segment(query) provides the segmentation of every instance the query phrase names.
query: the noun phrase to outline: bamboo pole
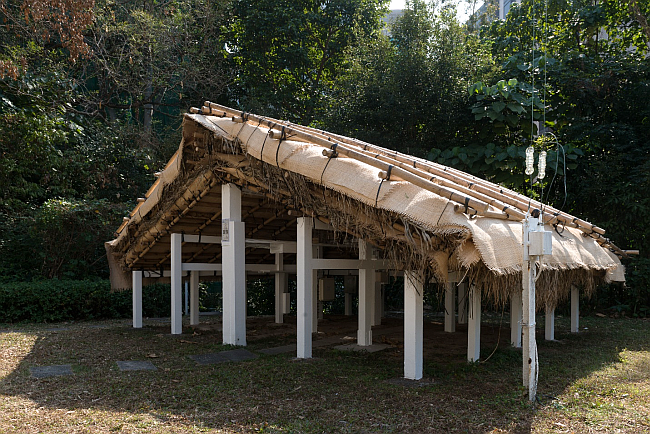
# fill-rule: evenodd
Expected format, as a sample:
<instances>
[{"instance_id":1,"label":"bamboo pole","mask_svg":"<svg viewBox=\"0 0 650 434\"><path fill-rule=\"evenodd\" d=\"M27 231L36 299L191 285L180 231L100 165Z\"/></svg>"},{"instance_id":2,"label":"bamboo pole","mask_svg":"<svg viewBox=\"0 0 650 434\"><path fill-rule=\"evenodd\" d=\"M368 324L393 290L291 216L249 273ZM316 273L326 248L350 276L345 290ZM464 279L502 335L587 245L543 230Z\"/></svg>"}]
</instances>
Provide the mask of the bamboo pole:
<instances>
[{"instance_id":1,"label":"bamboo pole","mask_svg":"<svg viewBox=\"0 0 650 434\"><path fill-rule=\"evenodd\" d=\"M377 153L385 157L392 158L402 163L412 165L415 169L419 165L425 167L428 172L453 181L464 183L467 188L480 187L476 190L487 195L497 195L500 200L527 213L531 208L545 209L550 213L542 215L545 223L561 222L566 225L578 228L586 232L604 235L605 230L589 223L534 200L530 199L511 190L500 187L474 176L453 168L440 165L436 163L402 154L396 151L390 152L380 147L354 139L312 128L289 123L273 119L274 124L290 124L292 128L320 135L326 138L329 142L334 143L332 139L357 147L362 147L364 151ZM211 108L215 107L228 108L206 101L206 105ZM238 112L230 109L233 114Z\"/></svg>"},{"instance_id":2,"label":"bamboo pole","mask_svg":"<svg viewBox=\"0 0 650 434\"><path fill-rule=\"evenodd\" d=\"M585 231L595 232L603 235L605 230L585 221L564 213L552 207L530 199L511 190L500 187L479 178L456 169L425 160L412 157L396 152L390 152L377 146L338 135L326 133L338 140L361 147L368 152L376 152L406 164L413 165L413 167L422 166L430 173L440 176L455 182L460 182L469 188L477 186L476 190L487 195L497 196L500 200L526 213L532 208L546 209L550 214L544 214L545 223L551 223L556 220ZM307 130L311 127L301 127Z\"/></svg>"},{"instance_id":3,"label":"bamboo pole","mask_svg":"<svg viewBox=\"0 0 650 434\"><path fill-rule=\"evenodd\" d=\"M432 192L455 202L483 211L487 211L489 207L488 203L460 193L454 189L441 186L401 168L402 167L392 167L392 171L397 176L428 191ZM343 145L330 142L326 140L308 133L285 126L285 134L299 137L312 143L332 149L339 153L379 169L386 171L390 168L391 164L376 159ZM272 121L250 114L246 114L248 120L271 127L277 124Z\"/></svg>"},{"instance_id":4,"label":"bamboo pole","mask_svg":"<svg viewBox=\"0 0 650 434\"><path fill-rule=\"evenodd\" d=\"M543 214L544 222L551 223L558 221L570 226L580 229L584 232L594 232L603 235L605 230L580 219L574 217L542 203L528 198L513 191L496 185L456 169L425 160L405 155L396 151L390 152L380 147L364 142L338 135L328 133L308 127L294 126L300 129L318 131L332 141L333 138L351 145L363 148L365 152L382 155L386 158L391 158L414 168L419 166L427 172L460 184L503 202L518 209L523 212L527 212L533 208L546 209L548 213ZM524 214L520 214L522 219Z\"/></svg>"},{"instance_id":5,"label":"bamboo pole","mask_svg":"<svg viewBox=\"0 0 650 434\"><path fill-rule=\"evenodd\" d=\"M467 188L473 188L489 196L494 194L503 202L524 212L536 207L547 210L542 216L544 223L550 223L559 222L568 226L575 227L593 238L594 234L604 235L605 230L576 217L570 215L519 194L458 170L421 159L405 155L396 151L390 152L382 148L364 142L312 128L297 125L270 118L261 118L247 113L247 119L260 122L270 127L285 126L285 134L291 134L305 138L313 143L330 147L334 144L333 138L349 145L369 149L386 157L391 157L404 164L412 164L415 169L419 165L428 172L453 181L458 180L465 184ZM224 117L227 113L236 116L244 113L206 100L202 111L207 114L212 114ZM608 244L621 255L623 251L610 242ZM317 137L313 134L317 134L324 137ZM316 141L309 140L312 136ZM338 143L338 149L342 144ZM304 135L299 134L304 131Z\"/></svg>"}]
</instances>

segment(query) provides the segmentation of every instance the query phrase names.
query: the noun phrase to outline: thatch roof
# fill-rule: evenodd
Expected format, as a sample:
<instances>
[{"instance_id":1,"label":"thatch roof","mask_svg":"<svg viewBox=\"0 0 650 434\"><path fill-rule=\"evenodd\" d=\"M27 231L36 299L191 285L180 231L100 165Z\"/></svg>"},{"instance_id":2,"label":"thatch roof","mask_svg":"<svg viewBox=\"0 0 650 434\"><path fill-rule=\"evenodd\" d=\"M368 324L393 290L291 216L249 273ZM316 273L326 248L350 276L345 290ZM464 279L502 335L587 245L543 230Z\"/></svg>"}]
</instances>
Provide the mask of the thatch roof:
<instances>
[{"instance_id":1,"label":"thatch roof","mask_svg":"<svg viewBox=\"0 0 650 434\"><path fill-rule=\"evenodd\" d=\"M522 219L527 211L537 207L553 236L553 255L543 257L542 272L537 283L538 305L554 303L568 296L570 285L580 285L588 291L601 281L623 280L623 269L617 256L624 253L604 237L604 230L512 191L455 169L327 132L241 112L207 102L203 108L184 115L183 138L179 148L148 192L117 231L117 238L107 244L113 287L129 287L129 281L124 273L130 270L152 270L169 269L170 233L219 236L221 232L221 183L233 183L241 187L243 195L242 214L248 239L295 241L295 222L298 217L311 216L332 226L336 232L317 236L330 247L332 257L353 257L352 238L363 238L379 248L385 258L390 259L397 269L428 269L433 276L444 279L449 268L483 286L484 291L498 301L521 286L522 248ZM213 244L189 244L183 250L183 262L220 262L221 246ZM273 263L273 256L252 241L247 249L247 262Z\"/></svg>"}]
</instances>

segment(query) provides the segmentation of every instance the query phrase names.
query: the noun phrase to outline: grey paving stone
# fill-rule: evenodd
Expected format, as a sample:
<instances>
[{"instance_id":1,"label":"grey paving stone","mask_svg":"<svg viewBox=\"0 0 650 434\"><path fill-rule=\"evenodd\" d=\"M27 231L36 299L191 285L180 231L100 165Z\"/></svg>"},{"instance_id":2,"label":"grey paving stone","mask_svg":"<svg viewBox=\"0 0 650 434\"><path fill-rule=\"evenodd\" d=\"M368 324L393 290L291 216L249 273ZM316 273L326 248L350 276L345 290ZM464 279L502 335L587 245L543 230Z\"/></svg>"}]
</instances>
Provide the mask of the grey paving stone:
<instances>
[{"instance_id":1,"label":"grey paving stone","mask_svg":"<svg viewBox=\"0 0 650 434\"><path fill-rule=\"evenodd\" d=\"M234 350L224 351L217 353L213 353L188 356L198 364L203 365L215 364L227 362L237 362L254 359L259 356L245 349L236 349Z\"/></svg>"},{"instance_id":2,"label":"grey paving stone","mask_svg":"<svg viewBox=\"0 0 650 434\"><path fill-rule=\"evenodd\" d=\"M45 378L59 376L73 375L71 365L53 365L49 366L45 366L31 367L30 370L31 376L35 378Z\"/></svg>"},{"instance_id":3,"label":"grey paving stone","mask_svg":"<svg viewBox=\"0 0 650 434\"><path fill-rule=\"evenodd\" d=\"M268 355L275 355L285 353L294 352L298 349L297 348L296 344L290 344L292 345L288 345L270 348L259 350L259 352Z\"/></svg>"},{"instance_id":4,"label":"grey paving stone","mask_svg":"<svg viewBox=\"0 0 650 434\"><path fill-rule=\"evenodd\" d=\"M149 361L118 361L116 362L121 372L122 371L131 371L152 370L154 371L158 369Z\"/></svg>"},{"instance_id":5,"label":"grey paving stone","mask_svg":"<svg viewBox=\"0 0 650 434\"><path fill-rule=\"evenodd\" d=\"M403 378L395 378L386 380L385 382L392 385L401 386L409 388L416 388L428 386L435 384L432 380L426 379L414 380L408 379L401 377Z\"/></svg>"},{"instance_id":6,"label":"grey paving stone","mask_svg":"<svg viewBox=\"0 0 650 434\"><path fill-rule=\"evenodd\" d=\"M351 351L362 352L364 351L370 353L378 352L390 347L389 345L385 344L375 344L367 346L360 346L356 344L348 344L344 345L340 345L333 348L343 351Z\"/></svg>"},{"instance_id":7,"label":"grey paving stone","mask_svg":"<svg viewBox=\"0 0 650 434\"><path fill-rule=\"evenodd\" d=\"M54 332L67 331L71 329L67 327L54 327L56 328L51 328L45 329L45 331L50 332Z\"/></svg>"},{"instance_id":8,"label":"grey paving stone","mask_svg":"<svg viewBox=\"0 0 650 434\"><path fill-rule=\"evenodd\" d=\"M22 333L22 331L18 330L0 330L0 334L4 334L17 333Z\"/></svg>"}]
</instances>

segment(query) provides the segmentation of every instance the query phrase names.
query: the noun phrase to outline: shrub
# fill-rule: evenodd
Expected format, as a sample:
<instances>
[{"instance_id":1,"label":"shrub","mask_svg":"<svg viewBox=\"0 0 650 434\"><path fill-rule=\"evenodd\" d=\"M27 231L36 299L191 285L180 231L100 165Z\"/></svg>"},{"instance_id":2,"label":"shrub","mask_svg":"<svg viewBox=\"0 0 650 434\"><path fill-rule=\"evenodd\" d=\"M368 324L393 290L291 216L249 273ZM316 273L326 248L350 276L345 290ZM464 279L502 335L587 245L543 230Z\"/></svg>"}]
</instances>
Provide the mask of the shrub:
<instances>
[{"instance_id":1,"label":"shrub","mask_svg":"<svg viewBox=\"0 0 650 434\"><path fill-rule=\"evenodd\" d=\"M10 323L26 321L35 322L53 322L71 320L81 320L119 318L127 318L132 316L132 291L111 292L110 283L105 280L64 280L52 279L27 282L16 282L0 283L0 323ZM143 316L169 316L170 296L169 285L156 284L143 288Z\"/></svg>"}]
</instances>

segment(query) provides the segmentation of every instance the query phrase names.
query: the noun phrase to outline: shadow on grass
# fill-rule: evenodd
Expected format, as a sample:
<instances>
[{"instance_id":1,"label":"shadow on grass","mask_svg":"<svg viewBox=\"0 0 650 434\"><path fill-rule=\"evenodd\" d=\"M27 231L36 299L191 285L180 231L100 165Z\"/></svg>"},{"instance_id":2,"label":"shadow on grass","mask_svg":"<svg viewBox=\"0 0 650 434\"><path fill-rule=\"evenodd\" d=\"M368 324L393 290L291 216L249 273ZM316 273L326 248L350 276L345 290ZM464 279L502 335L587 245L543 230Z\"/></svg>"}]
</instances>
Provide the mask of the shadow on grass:
<instances>
[{"instance_id":1,"label":"shadow on grass","mask_svg":"<svg viewBox=\"0 0 650 434\"><path fill-rule=\"evenodd\" d=\"M508 346L509 328L487 323L482 327L483 357L495 351L486 363L466 364L465 356L466 337L462 330L454 334L443 333L438 323L425 324L425 386L415 387L391 381L403 375L403 350L393 336L383 339L394 344L391 349L377 353L349 353L326 348L314 350L314 360L294 361L294 354L267 356L262 354L255 360L204 366L197 365L188 356L232 349L220 344L220 332L170 336L166 325L135 330L122 323L101 328L76 325L60 332L35 327L29 332L0 334L0 349L11 356L1 362L1 371L7 373L0 382L0 391L7 403L0 411L0 431L8 430L10 421L31 426L34 431L59 431L71 426L89 427L93 431L143 430L159 432L217 429L229 432L530 432L534 414L521 385L521 352ZM621 349L646 350L648 343L643 328L648 322L587 318L582 325L588 329L576 336L566 332L569 322L560 318L556 326L558 342L544 342L539 334L540 394L543 402L594 371L618 361ZM34 379L29 374L30 366L72 364L74 376ZM149 360L157 367L156 371L119 371L116 361ZM265 347L265 340L250 345L253 350ZM272 344L283 343L275 336Z\"/></svg>"}]
</instances>

